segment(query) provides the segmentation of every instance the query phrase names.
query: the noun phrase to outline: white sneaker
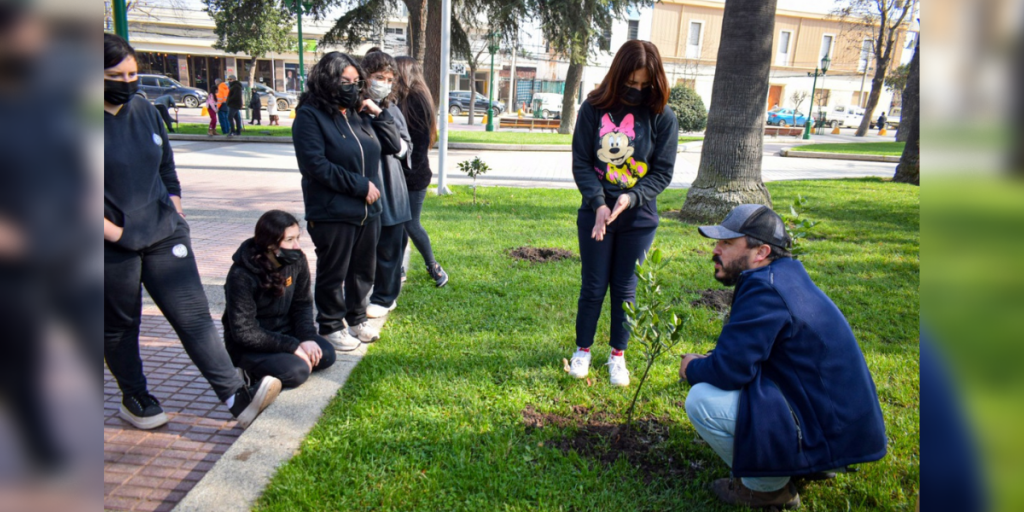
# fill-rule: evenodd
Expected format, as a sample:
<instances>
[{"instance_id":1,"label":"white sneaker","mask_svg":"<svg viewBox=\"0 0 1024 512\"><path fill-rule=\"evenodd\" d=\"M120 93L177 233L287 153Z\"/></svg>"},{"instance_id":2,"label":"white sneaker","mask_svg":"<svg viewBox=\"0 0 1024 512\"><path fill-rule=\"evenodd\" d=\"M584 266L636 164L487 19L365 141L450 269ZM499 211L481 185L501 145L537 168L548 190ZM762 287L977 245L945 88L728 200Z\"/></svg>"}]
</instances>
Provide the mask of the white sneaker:
<instances>
[{"instance_id":1,"label":"white sneaker","mask_svg":"<svg viewBox=\"0 0 1024 512\"><path fill-rule=\"evenodd\" d=\"M350 335L348 331L343 329L324 336L334 347L338 351L347 352L357 349L361 344L360 340Z\"/></svg>"},{"instance_id":2,"label":"white sneaker","mask_svg":"<svg viewBox=\"0 0 1024 512\"><path fill-rule=\"evenodd\" d=\"M393 301L390 306L383 306L375 304L371 304L367 307L366 314L367 318L378 318L386 316L390 311L394 310L397 306L397 301Z\"/></svg>"},{"instance_id":3,"label":"white sneaker","mask_svg":"<svg viewBox=\"0 0 1024 512\"><path fill-rule=\"evenodd\" d=\"M569 366L570 366L569 374L574 377L580 379L587 377L591 360L591 355L589 351L585 351L577 350L572 356Z\"/></svg>"},{"instance_id":4,"label":"white sneaker","mask_svg":"<svg viewBox=\"0 0 1024 512\"><path fill-rule=\"evenodd\" d=\"M610 381L612 385L625 387L629 385L630 381L629 377L630 373L626 367L624 356L618 356L610 355L608 361L605 365L609 367Z\"/></svg>"},{"instance_id":5,"label":"white sneaker","mask_svg":"<svg viewBox=\"0 0 1024 512\"><path fill-rule=\"evenodd\" d=\"M350 326L348 329L349 334L357 338L364 343L372 343L380 339L379 329L370 326L369 322L364 322L354 326Z\"/></svg>"}]
</instances>

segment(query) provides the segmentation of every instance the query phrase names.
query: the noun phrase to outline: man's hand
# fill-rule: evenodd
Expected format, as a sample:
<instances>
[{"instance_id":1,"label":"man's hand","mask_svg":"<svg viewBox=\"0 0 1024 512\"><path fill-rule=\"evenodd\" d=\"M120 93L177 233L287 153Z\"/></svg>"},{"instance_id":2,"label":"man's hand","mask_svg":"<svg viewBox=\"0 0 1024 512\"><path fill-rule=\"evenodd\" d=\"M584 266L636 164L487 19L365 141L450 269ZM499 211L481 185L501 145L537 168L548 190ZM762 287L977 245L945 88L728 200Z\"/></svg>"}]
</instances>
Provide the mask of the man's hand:
<instances>
[{"instance_id":1,"label":"man's hand","mask_svg":"<svg viewBox=\"0 0 1024 512\"><path fill-rule=\"evenodd\" d=\"M371 204L375 203L380 197L380 193L372 181L368 183L369 185L368 193L366 197L366 203Z\"/></svg>"},{"instance_id":2,"label":"man's hand","mask_svg":"<svg viewBox=\"0 0 1024 512\"><path fill-rule=\"evenodd\" d=\"M698 359L702 359L708 357L705 355L688 353L683 355L679 371L679 375L681 380L688 380L686 374L686 370L688 366L693 360Z\"/></svg>"},{"instance_id":3,"label":"man's hand","mask_svg":"<svg viewBox=\"0 0 1024 512\"><path fill-rule=\"evenodd\" d=\"M318 365L322 356L322 351L319 345L314 341L305 341L299 344L299 349L305 353L307 357L307 361L310 365L310 369Z\"/></svg>"},{"instance_id":4,"label":"man's hand","mask_svg":"<svg viewBox=\"0 0 1024 512\"><path fill-rule=\"evenodd\" d=\"M606 227L608 223L608 219L611 215L611 210L605 205L601 205L596 212L595 224L592 233L592 238L599 242L603 241L604 236L606 232Z\"/></svg>"},{"instance_id":5,"label":"man's hand","mask_svg":"<svg viewBox=\"0 0 1024 512\"><path fill-rule=\"evenodd\" d=\"M629 204L629 198L627 194L621 194L616 202L615 206L606 222L609 225L624 211L628 208Z\"/></svg>"}]
</instances>

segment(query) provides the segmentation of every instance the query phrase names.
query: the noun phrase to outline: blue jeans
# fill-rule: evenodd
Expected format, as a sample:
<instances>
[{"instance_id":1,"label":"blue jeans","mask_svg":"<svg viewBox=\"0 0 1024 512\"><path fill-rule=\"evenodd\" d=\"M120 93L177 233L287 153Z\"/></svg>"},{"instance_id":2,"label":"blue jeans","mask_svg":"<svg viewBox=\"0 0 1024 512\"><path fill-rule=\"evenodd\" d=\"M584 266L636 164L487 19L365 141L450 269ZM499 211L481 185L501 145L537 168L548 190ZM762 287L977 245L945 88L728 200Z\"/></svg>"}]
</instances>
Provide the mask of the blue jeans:
<instances>
[{"instance_id":1,"label":"blue jeans","mask_svg":"<svg viewBox=\"0 0 1024 512\"><path fill-rule=\"evenodd\" d=\"M637 279L634 272L638 260L642 260L653 241L657 226L656 210L652 218L649 211L642 211L638 208L624 212L607 228L603 241L599 242L590 237L597 215L589 207L579 209L577 224L581 263L581 284L576 323L576 343L578 347L588 348L593 344L597 326L606 293L610 289L611 307L610 345L616 350L626 350L630 335L623 325L625 321L625 313L622 308L623 301L634 301Z\"/></svg>"},{"instance_id":2,"label":"blue jeans","mask_svg":"<svg viewBox=\"0 0 1024 512\"><path fill-rule=\"evenodd\" d=\"M706 383L698 383L691 388L685 403L685 410L690 420L699 434L725 462L730 467L732 466L736 422L741 391L725 391ZM791 477L743 477L742 482L749 489L762 492L772 492L783 488L789 481Z\"/></svg>"},{"instance_id":3,"label":"blue jeans","mask_svg":"<svg viewBox=\"0 0 1024 512\"><path fill-rule=\"evenodd\" d=\"M227 105L223 105L217 112L217 117L221 128L222 134L228 134L230 130L229 121L229 114Z\"/></svg>"},{"instance_id":4,"label":"blue jeans","mask_svg":"<svg viewBox=\"0 0 1024 512\"><path fill-rule=\"evenodd\" d=\"M242 121L240 111L240 109L229 107L229 113L230 125L231 132L236 135L240 135L242 130Z\"/></svg>"}]
</instances>

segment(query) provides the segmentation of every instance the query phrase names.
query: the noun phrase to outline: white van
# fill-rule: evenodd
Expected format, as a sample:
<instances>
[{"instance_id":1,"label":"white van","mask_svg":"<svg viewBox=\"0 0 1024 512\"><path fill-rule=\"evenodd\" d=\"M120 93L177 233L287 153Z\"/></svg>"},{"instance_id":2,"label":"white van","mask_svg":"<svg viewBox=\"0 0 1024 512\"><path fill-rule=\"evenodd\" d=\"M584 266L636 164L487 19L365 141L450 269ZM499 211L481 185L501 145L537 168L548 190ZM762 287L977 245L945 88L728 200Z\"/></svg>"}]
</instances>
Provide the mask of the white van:
<instances>
[{"instance_id":1,"label":"white van","mask_svg":"<svg viewBox=\"0 0 1024 512\"><path fill-rule=\"evenodd\" d=\"M551 119L556 116L560 116L562 105L563 95L556 93L534 93L531 105L535 111L539 109L542 113L543 118L547 119ZM540 100L540 106L537 105L537 100Z\"/></svg>"}]
</instances>

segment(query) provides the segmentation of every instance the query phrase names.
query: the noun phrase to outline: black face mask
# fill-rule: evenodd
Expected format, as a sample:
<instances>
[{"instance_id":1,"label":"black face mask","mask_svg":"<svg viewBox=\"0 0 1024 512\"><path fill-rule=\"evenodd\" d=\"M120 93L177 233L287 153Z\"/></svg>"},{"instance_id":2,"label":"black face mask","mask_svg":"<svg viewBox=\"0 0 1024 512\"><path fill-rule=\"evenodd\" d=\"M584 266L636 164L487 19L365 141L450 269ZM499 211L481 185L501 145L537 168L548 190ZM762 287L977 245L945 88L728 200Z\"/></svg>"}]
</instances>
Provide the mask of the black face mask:
<instances>
[{"instance_id":1,"label":"black face mask","mask_svg":"<svg viewBox=\"0 0 1024 512\"><path fill-rule=\"evenodd\" d=\"M633 106L639 105L647 103L651 93L652 87L645 87L639 90L632 87L626 87L626 89L622 95L622 100L625 104Z\"/></svg>"},{"instance_id":2,"label":"black face mask","mask_svg":"<svg viewBox=\"0 0 1024 512\"><path fill-rule=\"evenodd\" d=\"M276 255L276 259L284 266L291 265L297 262L304 257L304 253L298 249L279 249L279 253Z\"/></svg>"},{"instance_id":3,"label":"black face mask","mask_svg":"<svg viewBox=\"0 0 1024 512\"><path fill-rule=\"evenodd\" d=\"M339 84L332 95L336 103L342 108L355 108L359 104L361 88L359 84Z\"/></svg>"},{"instance_id":4,"label":"black face mask","mask_svg":"<svg viewBox=\"0 0 1024 512\"><path fill-rule=\"evenodd\" d=\"M130 101L133 95L137 92L139 84L139 79L129 82L127 82L104 79L104 100L108 103L115 105L122 105Z\"/></svg>"}]
</instances>

